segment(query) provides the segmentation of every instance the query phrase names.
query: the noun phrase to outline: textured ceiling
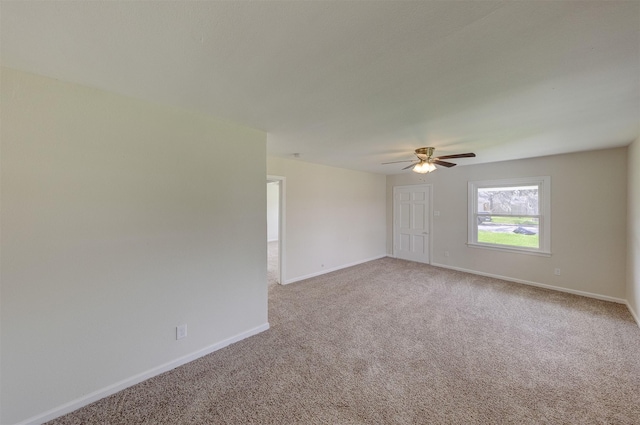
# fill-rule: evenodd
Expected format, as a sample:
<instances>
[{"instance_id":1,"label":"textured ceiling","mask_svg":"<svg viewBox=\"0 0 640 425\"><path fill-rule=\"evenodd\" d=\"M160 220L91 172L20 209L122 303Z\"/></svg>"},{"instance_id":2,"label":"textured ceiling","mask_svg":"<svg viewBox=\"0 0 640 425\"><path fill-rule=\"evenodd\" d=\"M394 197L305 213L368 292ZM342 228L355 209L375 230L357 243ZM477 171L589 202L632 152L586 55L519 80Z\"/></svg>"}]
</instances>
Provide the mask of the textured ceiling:
<instances>
[{"instance_id":1,"label":"textured ceiling","mask_svg":"<svg viewBox=\"0 0 640 425\"><path fill-rule=\"evenodd\" d=\"M268 154L282 157L300 153L301 160L360 170L391 174L399 172L401 164L383 165L379 162L411 159L413 148L434 145L439 155L472 151L479 157L456 161L461 165L627 145L640 136L640 2L602 1L520 1L254 2L133 2L1 1L0 6L0 57L2 65L159 103L197 110L268 132Z\"/></svg>"}]
</instances>

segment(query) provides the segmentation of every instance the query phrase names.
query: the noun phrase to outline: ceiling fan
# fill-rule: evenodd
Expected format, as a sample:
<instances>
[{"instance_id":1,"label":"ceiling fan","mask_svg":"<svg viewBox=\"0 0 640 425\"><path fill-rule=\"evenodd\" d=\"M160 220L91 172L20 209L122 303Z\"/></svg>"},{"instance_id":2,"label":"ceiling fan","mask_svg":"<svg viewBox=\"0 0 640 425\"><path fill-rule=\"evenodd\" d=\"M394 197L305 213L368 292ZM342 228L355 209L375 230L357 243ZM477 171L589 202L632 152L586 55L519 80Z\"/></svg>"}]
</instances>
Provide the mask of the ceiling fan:
<instances>
[{"instance_id":1,"label":"ceiling fan","mask_svg":"<svg viewBox=\"0 0 640 425\"><path fill-rule=\"evenodd\" d=\"M418 160L409 160L386 162L381 164L388 164L406 162L411 162L413 163L401 170L412 168L414 172L423 174L432 172L437 169L435 165L436 164L449 168L457 165L451 162L443 161L443 159L464 158L473 157L477 156L473 153L467 153L441 156L437 157L433 157L434 147L423 147L415 150L415 154Z\"/></svg>"}]
</instances>

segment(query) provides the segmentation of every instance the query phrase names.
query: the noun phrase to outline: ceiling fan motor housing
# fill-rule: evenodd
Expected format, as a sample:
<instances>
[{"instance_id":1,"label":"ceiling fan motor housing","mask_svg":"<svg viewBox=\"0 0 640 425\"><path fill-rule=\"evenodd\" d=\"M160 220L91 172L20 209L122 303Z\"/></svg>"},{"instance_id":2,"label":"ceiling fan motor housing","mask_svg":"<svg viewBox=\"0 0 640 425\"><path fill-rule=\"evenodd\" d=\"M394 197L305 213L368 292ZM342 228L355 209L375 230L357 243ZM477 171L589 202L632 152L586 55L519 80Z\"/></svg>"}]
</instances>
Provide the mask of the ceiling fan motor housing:
<instances>
[{"instance_id":1,"label":"ceiling fan motor housing","mask_svg":"<svg viewBox=\"0 0 640 425\"><path fill-rule=\"evenodd\" d=\"M431 157L433 155L434 149L433 147L423 147L415 150L415 154L420 158L423 159L427 159Z\"/></svg>"}]
</instances>

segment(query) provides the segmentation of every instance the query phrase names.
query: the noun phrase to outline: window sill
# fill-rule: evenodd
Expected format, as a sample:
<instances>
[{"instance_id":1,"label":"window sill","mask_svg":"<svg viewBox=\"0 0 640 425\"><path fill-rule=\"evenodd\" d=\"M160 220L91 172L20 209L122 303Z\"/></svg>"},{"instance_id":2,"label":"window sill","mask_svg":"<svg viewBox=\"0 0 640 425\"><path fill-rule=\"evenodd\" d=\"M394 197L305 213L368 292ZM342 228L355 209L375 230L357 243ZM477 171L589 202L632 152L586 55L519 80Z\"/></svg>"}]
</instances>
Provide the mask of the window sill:
<instances>
[{"instance_id":1,"label":"window sill","mask_svg":"<svg viewBox=\"0 0 640 425\"><path fill-rule=\"evenodd\" d=\"M552 253L549 251L534 250L522 249L514 247L504 247L500 246L475 243L468 242L466 246L473 248L477 248L498 251L515 253L522 254L547 257L551 257Z\"/></svg>"}]
</instances>

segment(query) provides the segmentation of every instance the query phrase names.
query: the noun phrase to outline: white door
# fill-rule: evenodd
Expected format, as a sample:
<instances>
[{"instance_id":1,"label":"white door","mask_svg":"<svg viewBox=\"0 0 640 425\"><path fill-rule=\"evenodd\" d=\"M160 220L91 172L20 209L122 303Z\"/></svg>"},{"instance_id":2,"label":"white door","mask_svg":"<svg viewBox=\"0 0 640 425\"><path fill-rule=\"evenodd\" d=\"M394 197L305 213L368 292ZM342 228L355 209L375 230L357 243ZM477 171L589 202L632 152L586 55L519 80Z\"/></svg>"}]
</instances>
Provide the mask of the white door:
<instances>
[{"instance_id":1,"label":"white door","mask_svg":"<svg viewBox=\"0 0 640 425\"><path fill-rule=\"evenodd\" d=\"M429 234L430 230L430 185L416 185L412 186L402 186L394 187L394 254L397 258L430 264L429 250L430 242Z\"/></svg>"}]
</instances>

